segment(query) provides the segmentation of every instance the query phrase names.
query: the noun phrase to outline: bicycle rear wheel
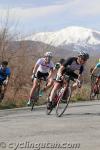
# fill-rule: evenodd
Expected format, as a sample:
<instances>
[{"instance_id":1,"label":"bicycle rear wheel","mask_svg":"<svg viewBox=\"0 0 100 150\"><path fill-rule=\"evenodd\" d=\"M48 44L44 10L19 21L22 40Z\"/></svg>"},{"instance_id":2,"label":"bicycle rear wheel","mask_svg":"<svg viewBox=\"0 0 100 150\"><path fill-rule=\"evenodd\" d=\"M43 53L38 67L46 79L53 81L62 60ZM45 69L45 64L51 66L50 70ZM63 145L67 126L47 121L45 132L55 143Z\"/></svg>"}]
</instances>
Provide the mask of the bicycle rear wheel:
<instances>
[{"instance_id":1,"label":"bicycle rear wheel","mask_svg":"<svg viewBox=\"0 0 100 150\"><path fill-rule=\"evenodd\" d=\"M95 98L94 94L93 96L93 91L91 91L90 94L90 100L94 100Z\"/></svg>"},{"instance_id":2,"label":"bicycle rear wheel","mask_svg":"<svg viewBox=\"0 0 100 150\"><path fill-rule=\"evenodd\" d=\"M100 100L100 87L99 87L97 95L97 100Z\"/></svg>"},{"instance_id":3,"label":"bicycle rear wheel","mask_svg":"<svg viewBox=\"0 0 100 150\"><path fill-rule=\"evenodd\" d=\"M59 96L59 97L56 108L56 115L57 117L61 117L64 113L68 106L71 96L71 89L69 86L67 91L66 95L67 93L66 100L63 101L62 98L62 96Z\"/></svg>"},{"instance_id":4,"label":"bicycle rear wheel","mask_svg":"<svg viewBox=\"0 0 100 150\"><path fill-rule=\"evenodd\" d=\"M35 100L31 100L31 111L32 111L35 105Z\"/></svg>"},{"instance_id":5,"label":"bicycle rear wheel","mask_svg":"<svg viewBox=\"0 0 100 150\"><path fill-rule=\"evenodd\" d=\"M35 91L31 101L31 112L33 110L36 103L39 99L39 92L40 88L37 88Z\"/></svg>"}]
</instances>

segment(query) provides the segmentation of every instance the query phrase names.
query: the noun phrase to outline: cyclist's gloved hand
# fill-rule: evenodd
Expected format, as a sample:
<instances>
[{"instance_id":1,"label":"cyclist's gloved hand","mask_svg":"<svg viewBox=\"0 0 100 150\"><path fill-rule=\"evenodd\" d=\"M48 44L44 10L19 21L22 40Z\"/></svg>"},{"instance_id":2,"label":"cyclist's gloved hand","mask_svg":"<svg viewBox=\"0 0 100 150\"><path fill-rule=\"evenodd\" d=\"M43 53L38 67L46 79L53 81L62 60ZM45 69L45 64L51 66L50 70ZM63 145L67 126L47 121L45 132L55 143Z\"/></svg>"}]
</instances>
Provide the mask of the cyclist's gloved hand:
<instances>
[{"instance_id":1,"label":"cyclist's gloved hand","mask_svg":"<svg viewBox=\"0 0 100 150\"><path fill-rule=\"evenodd\" d=\"M80 81L78 78L77 81L76 80L78 88L81 88L83 81Z\"/></svg>"},{"instance_id":2,"label":"cyclist's gloved hand","mask_svg":"<svg viewBox=\"0 0 100 150\"><path fill-rule=\"evenodd\" d=\"M78 78L76 81L78 87L81 88L82 82L82 80L81 82Z\"/></svg>"},{"instance_id":3,"label":"cyclist's gloved hand","mask_svg":"<svg viewBox=\"0 0 100 150\"><path fill-rule=\"evenodd\" d=\"M4 80L3 83L5 85L7 85L8 81L9 80Z\"/></svg>"},{"instance_id":4,"label":"cyclist's gloved hand","mask_svg":"<svg viewBox=\"0 0 100 150\"><path fill-rule=\"evenodd\" d=\"M33 82L35 75L33 73L31 77L32 81Z\"/></svg>"}]
</instances>

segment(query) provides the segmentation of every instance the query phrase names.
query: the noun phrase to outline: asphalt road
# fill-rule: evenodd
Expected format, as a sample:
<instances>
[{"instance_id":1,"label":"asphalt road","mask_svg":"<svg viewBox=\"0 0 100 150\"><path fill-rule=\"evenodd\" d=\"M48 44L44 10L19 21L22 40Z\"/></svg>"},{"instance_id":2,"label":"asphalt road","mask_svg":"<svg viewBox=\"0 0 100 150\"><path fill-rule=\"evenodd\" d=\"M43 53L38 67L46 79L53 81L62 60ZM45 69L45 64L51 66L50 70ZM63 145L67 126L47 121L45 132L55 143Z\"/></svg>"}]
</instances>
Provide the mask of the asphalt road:
<instances>
[{"instance_id":1,"label":"asphalt road","mask_svg":"<svg viewBox=\"0 0 100 150\"><path fill-rule=\"evenodd\" d=\"M100 150L100 101L95 101L91 102L83 102L72 104L69 105L69 107L62 118L57 118L55 115L55 111L53 111L51 115L47 116L45 111L45 107L36 108L32 113L29 108L21 109L6 110L0 111L0 150L75 150Z\"/></svg>"}]
</instances>

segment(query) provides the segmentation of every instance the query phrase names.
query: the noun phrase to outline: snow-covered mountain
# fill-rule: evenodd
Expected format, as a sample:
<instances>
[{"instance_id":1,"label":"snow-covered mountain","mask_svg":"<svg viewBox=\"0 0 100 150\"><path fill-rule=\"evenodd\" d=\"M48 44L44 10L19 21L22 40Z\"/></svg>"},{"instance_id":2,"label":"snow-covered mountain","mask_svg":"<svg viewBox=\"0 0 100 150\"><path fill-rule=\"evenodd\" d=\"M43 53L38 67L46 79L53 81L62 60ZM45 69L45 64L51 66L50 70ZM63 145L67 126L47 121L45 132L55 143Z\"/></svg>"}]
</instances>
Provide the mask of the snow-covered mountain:
<instances>
[{"instance_id":1,"label":"snow-covered mountain","mask_svg":"<svg viewBox=\"0 0 100 150\"><path fill-rule=\"evenodd\" d=\"M81 27L73 26L72 27L68 27L58 31L54 32L43 32L34 34L26 38L25 40L36 41L40 41L44 43L49 44L56 47L61 46L66 46L71 44L78 45L89 45L93 46L100 45L100 32L98 31L97 31L90 29Z\"/></svg>"}]
</instances>

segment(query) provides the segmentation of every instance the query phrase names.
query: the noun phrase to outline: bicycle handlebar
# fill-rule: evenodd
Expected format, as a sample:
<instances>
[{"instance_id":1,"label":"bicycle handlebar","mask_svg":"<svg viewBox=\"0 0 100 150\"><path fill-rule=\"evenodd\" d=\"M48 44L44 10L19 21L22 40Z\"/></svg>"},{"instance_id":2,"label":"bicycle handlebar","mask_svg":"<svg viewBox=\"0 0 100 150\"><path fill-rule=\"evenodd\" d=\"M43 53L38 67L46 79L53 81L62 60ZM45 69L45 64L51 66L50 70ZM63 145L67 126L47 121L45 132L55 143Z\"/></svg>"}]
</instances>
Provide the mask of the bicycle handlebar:
<instances>
[{"instance_id":1,"label":"bicycle handlebar","mask_svg":"<svg viewBox=\"0 0 100 150\"><path fill-rule=\"evenodd\" d=\"M91 74L91 77L99 77L97 75Z\"/></svg>"}]
</instances>

